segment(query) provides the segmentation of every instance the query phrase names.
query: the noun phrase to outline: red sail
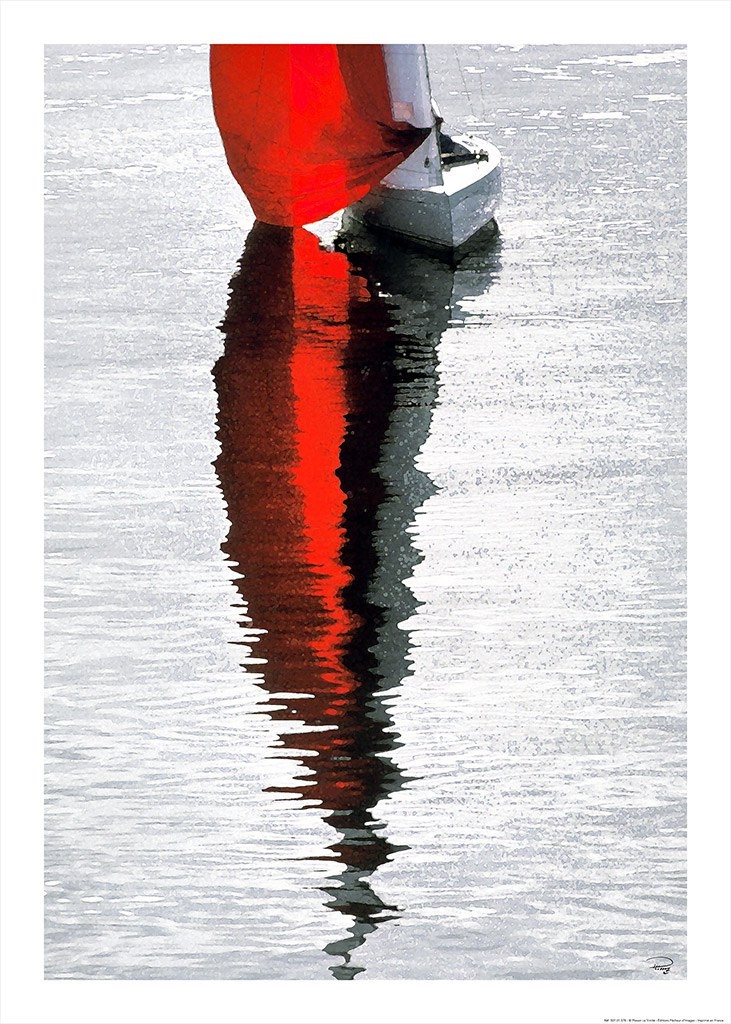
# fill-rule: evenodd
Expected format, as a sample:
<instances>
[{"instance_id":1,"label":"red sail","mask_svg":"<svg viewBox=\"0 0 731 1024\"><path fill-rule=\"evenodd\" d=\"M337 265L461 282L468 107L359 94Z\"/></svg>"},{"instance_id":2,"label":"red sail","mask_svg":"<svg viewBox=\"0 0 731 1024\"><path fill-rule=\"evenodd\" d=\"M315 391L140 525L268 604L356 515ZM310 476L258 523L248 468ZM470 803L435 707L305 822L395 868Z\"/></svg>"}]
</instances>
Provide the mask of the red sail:
<instances>
[{"instance_id":1,"label":"red sail","mask_svg":"<svg viewBox=\"0 0 731 1024\"><path fill-rule=\"evenodd\" d=\"M417 148L429 132L393 118L381 45L245 45L213 44L210 49L210 69L214 114L221 134L228 164L259 220L283 226L299 226L319 220L359 199Z\"/></svg>"}]
</instances>

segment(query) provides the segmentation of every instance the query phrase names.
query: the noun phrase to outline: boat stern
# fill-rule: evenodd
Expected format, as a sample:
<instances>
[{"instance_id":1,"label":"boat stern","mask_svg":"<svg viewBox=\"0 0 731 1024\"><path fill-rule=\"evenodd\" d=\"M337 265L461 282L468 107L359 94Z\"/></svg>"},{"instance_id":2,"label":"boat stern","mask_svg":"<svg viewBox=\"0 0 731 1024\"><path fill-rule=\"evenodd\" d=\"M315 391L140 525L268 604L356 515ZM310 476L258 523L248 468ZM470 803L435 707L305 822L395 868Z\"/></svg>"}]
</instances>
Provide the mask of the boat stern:
<instances>
[{"instance_id":1,"label":"boat stern","mask_svg":"<svg viewBox=\"0 0 731 1024\"><path fill-rule=\"evenodd\" d=\"M490 143L470 137L459 137L460 148L470 147L471 154L452 163L445 161L442 170L443 184L423 189L400 188L382 183L374 188L362 199L348 207L344 216L344 226L352 219L371 228L394 232L429 248L452 252L464 246L493 221L502 195L502 160L498 149Z\"/></svg>"}]
</instances>

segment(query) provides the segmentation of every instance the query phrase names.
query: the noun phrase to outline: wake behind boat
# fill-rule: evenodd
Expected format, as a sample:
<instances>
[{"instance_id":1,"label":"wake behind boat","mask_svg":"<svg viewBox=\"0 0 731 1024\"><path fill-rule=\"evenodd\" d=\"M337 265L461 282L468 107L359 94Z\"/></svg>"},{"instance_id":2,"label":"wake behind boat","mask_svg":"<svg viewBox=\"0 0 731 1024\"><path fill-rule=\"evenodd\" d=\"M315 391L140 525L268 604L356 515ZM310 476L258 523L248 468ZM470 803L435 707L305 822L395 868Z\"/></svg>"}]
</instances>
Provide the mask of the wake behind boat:
<instances>
[{"instance_id":1,"label":"wake behind boat","mask_svg":"<svg viewBox=\"0 0 731 1024\"><path fill-rule=\"evenodd\" d=\"M494 215L501 197L501 157L494 145L472 137L447 135L431 93L426 52L424 45L232 45L211 45L211 81L214 111L230 169L260 221L292 227L312 223L344 209L343 227L360 224L399 235L433 249L454 253L495 227Z\"/></svg>"}]
</instances>

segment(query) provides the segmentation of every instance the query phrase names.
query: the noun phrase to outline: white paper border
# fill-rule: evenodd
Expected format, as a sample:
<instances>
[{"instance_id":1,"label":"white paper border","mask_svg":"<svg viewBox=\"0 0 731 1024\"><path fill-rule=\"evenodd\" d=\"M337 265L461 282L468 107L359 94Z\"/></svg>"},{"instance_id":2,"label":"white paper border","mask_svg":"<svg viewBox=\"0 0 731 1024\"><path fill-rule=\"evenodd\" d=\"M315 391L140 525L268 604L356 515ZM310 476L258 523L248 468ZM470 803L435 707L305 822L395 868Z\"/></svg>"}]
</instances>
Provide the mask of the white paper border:
<instances>
[{"instance_id":1,"label":"white paper border","mask_svg":"<svg viewBox=\"0 0 731 1024\"><path fill-rule=\"evenodd\" d=\"M63 2L63 0L4 0L2 5L2 1024L591 1024L609 1018L634 1020L728 1020L729 947L729 35L731 6L722 0L612 2L491 2L491 0L157 0L157 2ZM476 42L493 43L686 43L689 48L690 284L689 375L689 978L669 983L622 981L380 982L367 980L354 992L329 982L195 982L44 981L42 948L42 46L53 43L194 43L209 41Z\"/></svg>"}]
</instances>

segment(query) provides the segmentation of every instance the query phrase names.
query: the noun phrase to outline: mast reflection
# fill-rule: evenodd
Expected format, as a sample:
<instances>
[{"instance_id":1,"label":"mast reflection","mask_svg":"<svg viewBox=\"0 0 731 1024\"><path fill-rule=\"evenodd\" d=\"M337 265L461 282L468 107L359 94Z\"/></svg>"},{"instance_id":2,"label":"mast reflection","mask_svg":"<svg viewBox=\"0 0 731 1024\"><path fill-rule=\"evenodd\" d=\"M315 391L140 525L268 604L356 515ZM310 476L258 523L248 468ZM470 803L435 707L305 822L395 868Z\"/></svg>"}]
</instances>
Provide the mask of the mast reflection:
<instances>
[{"instance_id":1,"label":"mast reflection","mask_svg":"<svg viewBox=\"0 0 731 1024\"><path fill-rule=\"evenodd\" d=\"M408 676L409 632L398 627L414 612L417 603L406 583L419 559L407 529L434 486L413 462L428 435L437 389L437 342L450 317L453 271L446 265L393 246L379 252L367 238L349 244L349 252L325 250L308 231L256 224L247 238L223 323L224 351L212 370L218 397L218 437L222 450L215 464L231 524L222 551L243 577L234 581L248 614L240 623L263 630L255 653L263 659L263 710L282 727L279 740L285 756L306 770L287 787L276 788L306 807L318 807L338 835L327 856L342 868L324 889L328 907L352 919L345 937L324 947L338 961L329 968L335 978L350 979L365 969L352 963L352 953L378 925L400 913L377 896L368 880L399 848L388 841L374 808L408 781L390 756L400 744L389 708L390 692Z\"/></svg>"}]
</instances>

